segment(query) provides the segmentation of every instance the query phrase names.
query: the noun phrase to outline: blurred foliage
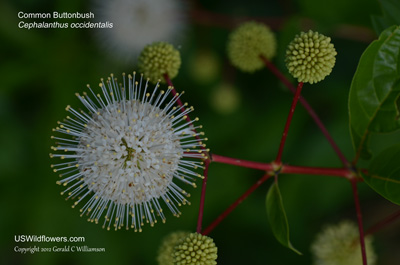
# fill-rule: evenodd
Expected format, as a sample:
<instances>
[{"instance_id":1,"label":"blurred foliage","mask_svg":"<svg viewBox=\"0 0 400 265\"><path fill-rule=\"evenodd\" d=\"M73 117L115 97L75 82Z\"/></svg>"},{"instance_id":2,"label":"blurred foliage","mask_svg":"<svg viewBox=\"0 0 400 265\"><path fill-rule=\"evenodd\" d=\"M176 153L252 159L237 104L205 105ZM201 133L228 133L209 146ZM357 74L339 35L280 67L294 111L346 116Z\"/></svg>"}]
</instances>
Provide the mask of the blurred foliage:
<instances>
[{"instance_id":1,"label":"blurred foliage","mask_svg":"<svg viewBox=\"0 0 400 265\"><path fill-rule=\"evenodd\" d=\"M384 30L389 27L393 25L399 25L400 23L400 18L398 14L400 13L400 6L398 1L396 0L379 0L383 14L383 16L379 15L372 15L371 18L374 30L379 34Z\"/></svg>"},{"instance_id":2,"label":"blurred foliage","mask_svg":"<svg viewBox=\"0 0 400 265\"><path fill-rule=\"evenodd\" d=\"M47 29L24 30L18 28L18 11L32 12L75 11L86 12L91 10L91 1L5 0L0 2L0 135L0 189L2 216L0 220L2 264L42 265L47 264L124 264L128 265L156 264L155 256L162 237L174 230L195 230L197 219L200 189L191 190L191 206L183 206L181 218L177 219L168 214L166 224L157 224L153 229L146 225L142 233L131 231L108 231L79 217L79 211L70 207L73 203L60 196L61 188L55 184L57 177L50 168L51 129L66 116L65 105L81 106L73 93L85 90L87 83L96 84L101 77L135 70L137 66L119 62L98 48L90 29ZM250 160L270 162L275 158L292 96L266 68L250 75L234 70L226 61L226 41L231 28L206 25L192 19L186 32L187 38L181 44L182 68L174 83L177 90L185 90L184 100L195 106L195 115L199 117L208 138L208 146L213 153ZM348 126L347 103L350 84L361 54L375 37L369 15L378 15L379 5L375 0L339 0L261 1L223 0L219 1L205 0L187 6L233 17L277 18L270 21L278 39L278 54L274 61L282 71L286 73L283 60L287 44L299 30L315 29L331 36L338 53L336 65L331 75L318 84L304 87L303 94L319 115L343 152L350 160L354 156ZM316 233L326 223L335 223L343 219L356 219L350 185L342 179L319 176L289 175L280 177L279 184L291 231L291 241L304 255L300 257L283 247L275 240L269 227L265 210L265 197L270 181L260 187L210 234L218 247L219 264L306 264L311 264L309 246ZM299 107L296 111L283 155L283 162L295 165L330 167L341 167L340 161L304 109ZM203 224L207 226L229 205L262 176L262 172L213 163L210 168ZM31 246L50 247L63 244L43 243L16 243L13 236L22 234L56 236L85 236L88 247L105 247L106 253L51 253L21 254L13 252L15 246L27 247ZM400 228L398 222L377 233L375 244L381 265L395 265L399 262ZM362 207L366 228L398 208L376 194L364 183L359 185ZM210 50L219 55L221 62L219 79L209 83L199 82L191 73L191 59L199 50ZM233 113L221 114L211 107L210 95L217 84L225 81L232 83L240 91L241 103ZM379 141L393 141L388 137ZM379 149L380 145L370 146Z\"/></svg>"}]
</instances>

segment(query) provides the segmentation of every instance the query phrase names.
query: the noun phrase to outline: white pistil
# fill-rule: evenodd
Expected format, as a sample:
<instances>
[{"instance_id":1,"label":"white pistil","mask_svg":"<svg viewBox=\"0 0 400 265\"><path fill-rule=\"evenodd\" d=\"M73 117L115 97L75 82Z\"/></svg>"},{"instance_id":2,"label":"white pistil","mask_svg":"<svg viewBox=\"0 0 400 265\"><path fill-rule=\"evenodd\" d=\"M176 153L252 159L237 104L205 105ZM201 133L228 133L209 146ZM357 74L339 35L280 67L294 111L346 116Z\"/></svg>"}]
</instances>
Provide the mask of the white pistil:
<instances>
[{"instance_id":1,"label":"white pistil","mask_svg":"<svg viewBox=\"0 0 400 265\"><path fill-rule=\"evenodd\" d=\"M202 127L193 125L198 119L187 122L187 115L193 111L193 107L175 105L183 93L170 97L172 87L160 92L158 83L151 93L148 81L143 82L142 77L136 82L136 73L127 77L123 73L123 88L119 85L116 77L112 76L105 80L101 79L100 86L103 96L94 93L91 87L86 85L95 99L91 99L86 92L77 96L88 112L78 111L69 106L65 109L74 116L69 116L63 121L58 123L58 127L54 131L68 135L70 138L52 136L57 142L52 149L61 153L50 154L50 156L62 159L62 163L53 164L52 169L56 172L62 171L61 178L57 183L64 186L69 185L62 193L73 199L77 198L73 206L81 202L86 201L81 209L81 216L87 215L89 221L97 223L105 215L103 227L118 229L131 227L140 232L145 222L153 226L159 217L165 223L165 216L159 201L163 200L174 216L179 217L181 213L176 206L190 204L186 198L189 194L172 181L176 179L195 187L194 179L202 176L192 170L203 167L201 160L205 159L203 134L194 131ZM142 82L145 88L142 92Z\"/></svg>"}]
</instances>

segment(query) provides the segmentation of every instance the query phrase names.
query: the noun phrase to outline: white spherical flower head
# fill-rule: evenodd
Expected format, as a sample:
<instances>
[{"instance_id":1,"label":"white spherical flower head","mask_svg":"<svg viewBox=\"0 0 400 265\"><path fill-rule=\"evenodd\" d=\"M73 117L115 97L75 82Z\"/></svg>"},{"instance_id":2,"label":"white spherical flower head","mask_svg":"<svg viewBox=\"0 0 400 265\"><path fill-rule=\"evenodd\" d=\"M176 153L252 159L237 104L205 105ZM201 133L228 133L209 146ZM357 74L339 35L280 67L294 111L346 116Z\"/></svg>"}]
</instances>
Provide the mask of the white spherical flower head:
<instances>
[{"instance_id":1,"label":"white spherical flower head","mask_svg":"<svg viewBox=\"0 0 400 265\"><path fill-rule=\"evenodd\" d=\"M55 172L60 172L63 179L57 182L65 186L71 184L63 193L67 193L69 198L78 198L73 207L86 198L89 198L81 209L82 215L87 214L90 221L97 222L105 212L104 228L108 224L108 230L113 222L116 230L125 225L141 232L144 220L152 225L157 222L156 215L164 222L165 218L161 205L158 200L162 199L175 216L181 215L176 205L186 204L189 194L177 185L173 179L177 179L194 186L194 177L201 177L194 169L201 167L205 158L202 134L195 131L202 126L193 126L198 119L191 121L187 116L194 108L183 106L174 106L181 94L170 95L171 87L166 91L158 92L159 84L150 92L147 81L142 90L142 77L137 83L135 75L123 76L123 84L118 84L117 79L112 76L106 81L102 80L100 84L103 96L94 93L90 86L87 86L95 98L91 98L85 93L77 96L89 112L78 111L69 106L65 109L74 116L69 116L54 130L72 137L69 138L53 137L58 143L51 149L62 152L50 156L64 159L62 163L52 165Z\"/></svg>"},{"instance_id":2,"label":"white spherical flower head","mask_svg":"<svg viewBox=\"0 0 400 265\"><path fill-rule=\"evenodd\" d=\"M343 221L339 224L326 227L321 233L317 235L316 239L311 247L312 252L314 256L314 265L361 265L363 264L362 260L358 229L357 225L349 221ZM375 265L377 259L372 244L372 238L368 235L365 239L365 244L368 263L370 265Z\"/></svg>"},{"instance_id":3,"label":"white spherical flower head","mask_svg":"<svg viewBox=\"0 0 400 265\"><path fill-rule=\"evenodd\" d=\"M183 0L114 0L110 1L104 0L95 0L95 14L97 20L103 22L108 21L113 24L113 28L109 29L101 29L97 31L98 43L108 50L116 57L130 62L135 59L146 45L154 42L163 41L178 45L182 38L184 30L186 26L186 6Z\"/></svg>"}]
</instances>

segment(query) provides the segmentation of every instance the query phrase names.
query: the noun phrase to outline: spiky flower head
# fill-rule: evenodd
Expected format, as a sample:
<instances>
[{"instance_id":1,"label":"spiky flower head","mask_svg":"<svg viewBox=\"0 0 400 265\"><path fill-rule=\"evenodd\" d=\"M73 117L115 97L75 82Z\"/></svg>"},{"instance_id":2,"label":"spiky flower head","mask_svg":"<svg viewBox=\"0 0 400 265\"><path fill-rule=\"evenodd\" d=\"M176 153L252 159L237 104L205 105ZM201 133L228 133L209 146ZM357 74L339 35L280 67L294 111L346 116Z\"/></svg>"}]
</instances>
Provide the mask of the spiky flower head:
<instances>
[{"instance_id":1,"label":"spiky flower head","mask_svg":"<svg viewBox=\"0 0 400 265\"><path fill-rule=\"evenodd\" d=\"M168 74L169 78L172 79L177 76L181 63L181 59L179 51L174 48L171 44L164 42L158 42L145 46L138 59L139 69L143 72L145 76L149 77L153 84L159 80L163 83L165 83L165 79L163 75Z\"/></svg>"},{"instance_id":2,"label":"spiky flower head","mask_svg":"<svg viewBox=\"0 0 400 265\"><path fill-rule=\"evenodd\" d=\"M296 35L293 41L288 46L286 53L286 65L291 75L299 81L297 82L307 82L311 84L316 83L322 80L330 74L335 64L335 57L337 53L334 46L331 42L331 38L310 30L306 33L301 31L300 35Z\"/></svg>"},{"instance_id":3,"label":"spiky flower head","mask_svg":"<svg viewBox=\"0 0 400 265\"><path fill-rule=\"evenodd\" d=\"M94 4L93 8L95 15L95 20L103 23L106 22L113 23L113 28L102 29L96 30L97 43L110 52L112 56L131 64L136 61L138 56L145 46L151 43L159 41L164 41L172 43L176 45L181 43L184 31L187 26L187 4L181 0L114 0L110 1L106 0L93 0Z\"/></svg>"},{"instance_id":4,"label":"spiky flower head","mask_svg":"<svg viewBox=\"0 0 400 265\"><path fill-rule=\"evenodd\" d=\"M175 246L183 239L187 237L190 233L191 232L183 231L177 231L172 233L171 233L164 238L161 245L160 246L158 252L157 260L159 265L174 265L173 253L174 251Z\"/></svg>"},{"instance_id":5,"label":"spiky flower head","mask_svg":"<svg viewBox=\"0 0 400 265\"><path fill-rule=\"evenodd\" d=\"M193 111L193 107L187 107L187 103L182 106L175 106L182 94L171 95L172 88L159 91L159 83L152 90L146 81L134 73L126 77L123 73L122 84L112 75L107 80L102 79L99 85L103 95L96 94L88 84L91 97L86 93L76 95L87 110L79 111L69 106L65 109L71 114L52 131L65 135L60 137L51 136L57 142L52 148L56 153L49 155L62 161L51 166L55 172L59 172L61 179L57 183L64 186L70 185L62 193L75 200L73 207L82 203L81 216L87 215L89 221L98 223L104 214L103 228L110 229L111 224L117 229L130 227L140 232L145 222L154 225L159 217L165 223L165 217L162 202L176 217L181 214L177 206L188 203L187 199L190 195L176 184L176 180L195 186L194 179L202 176L194 171L197 167L202 167L204 155L203 133L195 131L202 127L193 125L198 119L190 120L187 115Z\"/></svg>"},{"instance_id":6,"label":"spiky flower head","mask_svg":"<svg viewBox=\"0 0 400 265\"><path fill-rule=\"evenodd\" d=\"M269 27L263 24L255 22L246 22L232 32L229 37L227 49L229 59L234 66L245 72L253 72L263 67L263 63L260 57L262 55L268 59L270 59L276 55L276 39L274 33L269 28Z\"/></svg>"},{"instance_id":7,"label":"spiky flower head","mask_svg":"<svg viewBox=\"0 0 400 265\"><path fill-rule=\"evenodd\" d=\"M319 234L317 236L311 247L314 258L314 265L363 265L359 237L358 226L354 223L349 221L343 221L336 225L328 226ZM370 265L375 265L377 259L372 244L372 237L368 235L365 239L365 244L368 263Z\"/></svg>"},{"instance_id":8,"label":"spiky flower head","mask_svg":"<svg viewBox=\"0 0 400 265\"><path fill-rule=\"evenodd\" d=\"M216 261L217 257L217 248L212 238L202 235L198 233L191 233L177 244L173 253L174 261L175 265L195 264L202 265L214 265L218 263Z\"/></svg>"}]
</instances>

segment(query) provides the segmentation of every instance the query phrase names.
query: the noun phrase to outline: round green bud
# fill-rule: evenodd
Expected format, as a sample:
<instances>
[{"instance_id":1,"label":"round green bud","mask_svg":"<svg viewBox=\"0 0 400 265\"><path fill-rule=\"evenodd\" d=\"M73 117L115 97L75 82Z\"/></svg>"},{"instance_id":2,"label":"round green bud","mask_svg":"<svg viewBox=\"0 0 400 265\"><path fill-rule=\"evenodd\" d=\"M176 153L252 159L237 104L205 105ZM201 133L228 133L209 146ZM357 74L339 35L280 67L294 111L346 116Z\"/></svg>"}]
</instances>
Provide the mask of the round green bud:
<instances>
[{"instance_id":1,"label":"round green bud","mask_svg":"<svg viewBox=\"0 0 400 265\"><path fill-rule=\"evenodd\" d=\"M173 254L174 260L175 265L193 264L204 265L216 265L217 253L217 248L215 244L211 238L197 233L191 233L179 243L175 247Z\"/></svg>"},{"instance_id":2,"label":"round green bud","mask_svg":"<svg viewBox=\"0 0 400 265\"><path fill-rule=\"evenodd\" d=\"M335 64L335 57L337 53L333 44L330 43L331 39L330 38L316 32L310 30L306 33L301 31L300 35L296 35L293 41L288 46L286 53L286 65L291 75L299 81L297 82L307 82L311 84L316 83L324 79L328 75L330 74Z\"/></svg>"},{"instance_id":3,"label":"round green bud","mask_svg":"<svg viewBox=\"0 0 400 265\"><path fill-rule=\"evenodd\" d=\"M140 71L153 82L155 83L159 80L165 84L164 74L168 74L169 78L172 79L177 76L181 63L181 59L179 51L174 48L171 44L164 42L158 42L145 46L145 47L139 56L138 61L138 66Z\"/></svg>"},{"instance_id":4,"label":"round green bud","mask_svg":"<svg viewBox=\"0 0 400 265\"><path fill-rule=\"evenodd\" d=\"M171 233L164 238L159 248L158 253L157 260L159 265L174 265L173 258L172 254L176 245L190 234L190 232L182 231L178 231Z\"/></svg>"},{"instance_id":5,"label":"round green bud","mask_svg":"<svg viewBox=\"0 0 400 265\"><path fill-rule=\"evenodd\" d=\"M314 258L314 264L319 265L361 265L363 264L362 260L358 228L355 223L348 221L343 221L337 225L328 226L319 234L317 236L311 247ZM368 235L365 239L365 244L368 263L370 265L376 264L377 259L372 244L372 237Z\"/></svg>"},{"instance_id":6,"label":"round green bud","mask_svg":"<svg viewBox=\"0 0 400 265\"><path fill-rule=\"evenodd\" d=\"M253 72L263 67L263 62L260 58L261 54L268 59L270 59L275 56L277 47L275 35L266 25L255 22L246 22L240 26L230 34L228 44L227 46L228 56L232 64L236 67L245 72Z\"/></svg>"}]
</instances>

